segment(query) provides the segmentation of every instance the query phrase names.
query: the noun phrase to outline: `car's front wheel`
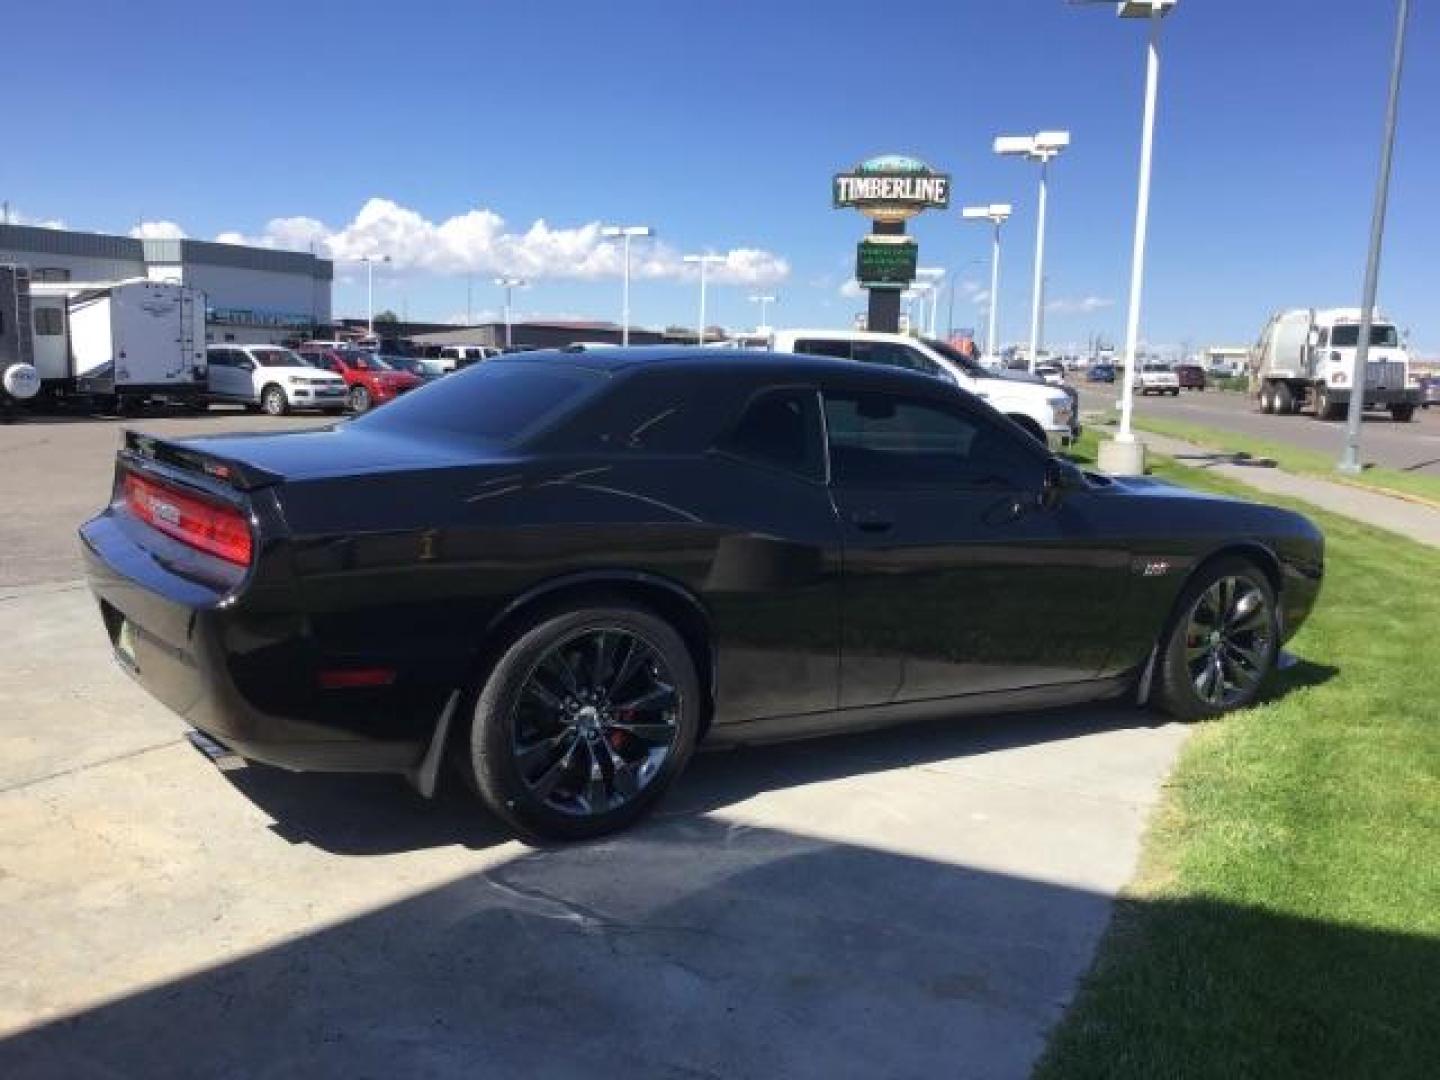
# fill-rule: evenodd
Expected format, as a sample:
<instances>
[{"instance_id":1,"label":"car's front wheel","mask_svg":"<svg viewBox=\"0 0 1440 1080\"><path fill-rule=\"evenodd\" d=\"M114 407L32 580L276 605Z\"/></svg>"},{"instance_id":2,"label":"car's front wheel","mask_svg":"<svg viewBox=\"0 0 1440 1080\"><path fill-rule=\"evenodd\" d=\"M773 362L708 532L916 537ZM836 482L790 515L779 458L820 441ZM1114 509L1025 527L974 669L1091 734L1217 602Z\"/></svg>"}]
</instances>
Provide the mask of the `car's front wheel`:
<instances>
[{"instance_id":1,"label":"car's front wheel","mask_svg":"<svg viewBox=\"0 0 1440 1080\"><path fill-rule=\"evenodd\" d=\"M688 761L699 735L701 712L700 689L696 666L683 639L670 625L646 609L620 602L540 616L516 634L490 671L476 699L470 735L468 760L476 789L492 811L523 833L544 838L577 839L601 835L629 825L659 799Z\"/></svg>"},{"instance_id":2,"label":"car's front wheel","mask_svg":"<svg viewBox=\"0 0 1440 1080\"><path fill-rule=\"evenodd\" d=\"M265 387L261 396L261 406L264 412L272 416L283 416L289 412L289 402L284 390L279 386L272 384Z\"/></svg>"},{"instance_id":3,"label":"car's front wheel","mask_svg":"<svg viewBox=\"0 0 1440 1080\"><path fill-rule=\"evenodd\" d=\"M1274 664L1280 642L1275 592L1264 572L1251 561L1237 558L1219 561L1193 580L1182 595L1157 661L1155 701L1165 712L1184 720L1206 719L1253 703Z\"/></svg>"}]
</instances>

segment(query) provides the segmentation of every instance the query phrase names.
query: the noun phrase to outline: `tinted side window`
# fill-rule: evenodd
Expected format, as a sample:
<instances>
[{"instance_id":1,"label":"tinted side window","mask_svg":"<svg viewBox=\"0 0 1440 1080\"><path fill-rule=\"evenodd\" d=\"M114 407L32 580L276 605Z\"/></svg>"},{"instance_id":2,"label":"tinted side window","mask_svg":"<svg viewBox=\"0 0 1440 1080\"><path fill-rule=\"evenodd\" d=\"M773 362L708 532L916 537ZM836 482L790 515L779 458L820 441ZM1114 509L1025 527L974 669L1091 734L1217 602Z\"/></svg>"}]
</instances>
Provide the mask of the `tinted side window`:
<instances>
[{"instance_id":1,"label":"tinted side window","mask_svg":"<svg viewBox=\"0 0 1440 1080\"><path fill-rule=\"evenodd\" d=\"M710 386L690 372L641 371L620 377L586 409L557 431L558 445L583 450L611 452L640 451L657 454L702 452L709 444L720 421L710 418L713 411L705 406Z\"/></svg>"},{"instance_id":2,"label":"tinted side window","mask_svg":"<svg viewBox=\"0 0 1440 1080\"><path fill-rule=\"evenodd\" d=\"M231 366L231 361L228 355L228 350L212 348L207 350L206 358L209 366L214 367Z\"/></svg>"},{"instance_id":3,"label":"tinted side window","mask_svg":"<svg viewBox=\"0 0 1440 1080\"><path fill-rule=\"evenodd\" d=\"M826 395L825 410L833 482L840 486L890 488L1004 486L1024 488L1036 483L1042 472L1038 456L1023 446L1015 435L978 414L932 402L909 399L881 393Z\"/></svg>"},{"instance_id":4,"label":"tinted side window","mask_svg":"<svg viewBox=\"0 0 1440 1080\"><path fill-rule=\"evenodd\" d=\"M916 371L933 376L941 373L938 365L915 349L903 344L887 342L870 342L856 341L853 346L853 358L861 362L878 364Z\"/></svg>"},{"instance_id":5,"label":"tinted side window","mask_svg":"<svg viewBox=\"0 0 1440 1080\"><path fill-rule=\"evenodd\" d=\"M748 403L735 426L721 444L722 450L751 461L797 474L811 480L824 481L823 439L817 394L812 390L795 388L764 391Z\"/></svg>"},{"instance_id":6,"label":"tinted side window","mask_svg":"<svg viewBox=\"0 0 1440 1080\"><path fill-rule=\"evenodd\" d=\"M802 354L831 357L847 360L851 359L851 343L847 340L813 339L798 339L795 344L795 352Z\"/></svg>"}]
</instances>

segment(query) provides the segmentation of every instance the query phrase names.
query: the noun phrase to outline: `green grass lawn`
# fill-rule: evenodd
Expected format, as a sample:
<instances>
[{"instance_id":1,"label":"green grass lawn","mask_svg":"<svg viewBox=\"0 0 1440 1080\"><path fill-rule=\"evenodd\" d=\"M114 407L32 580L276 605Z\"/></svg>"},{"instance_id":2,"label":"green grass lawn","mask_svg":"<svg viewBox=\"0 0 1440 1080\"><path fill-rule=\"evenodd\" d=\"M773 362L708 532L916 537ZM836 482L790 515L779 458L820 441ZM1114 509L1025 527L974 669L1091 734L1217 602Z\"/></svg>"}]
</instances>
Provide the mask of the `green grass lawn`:
<instances>
[{"instance_id":1,"label":"green grass lawn","mask_svg":"<svg viewBox=\"0 0 1440 1080\"><path fill-rule=\"evenodd\" d=\"M1369 465L1359 477L1340 477L1335 470L1335 455L1295 447L1287 444L1234 433L1224 430L1146 414L1133 420L1137 427L1190 442L1208 449L1247 453L1254 457L1271 458L1283 470L1425 498L1440 503L1440 477Z\"/></svg>"},{"instance_id":2,"label":"green grass lawn","mask_svg":"<svg viewBox=\"0 0 1440 1080\"><path fill-rule=\"evenodd\" d=\"M1289 648L1303 663L1274 677L1267 701L1245 712L1195 728L1151 823L1139 874L1117 905L1111 927L1072 1008L1054 1034L1036 1075L1046 1079L1077 1077L1440 1077L1440 551L1295 503L1327 534L1327 575L1319 607ZM1162 459L1153 471L1177 482L1242 496L1248 489Z\"/></svg>"}]
</instances>

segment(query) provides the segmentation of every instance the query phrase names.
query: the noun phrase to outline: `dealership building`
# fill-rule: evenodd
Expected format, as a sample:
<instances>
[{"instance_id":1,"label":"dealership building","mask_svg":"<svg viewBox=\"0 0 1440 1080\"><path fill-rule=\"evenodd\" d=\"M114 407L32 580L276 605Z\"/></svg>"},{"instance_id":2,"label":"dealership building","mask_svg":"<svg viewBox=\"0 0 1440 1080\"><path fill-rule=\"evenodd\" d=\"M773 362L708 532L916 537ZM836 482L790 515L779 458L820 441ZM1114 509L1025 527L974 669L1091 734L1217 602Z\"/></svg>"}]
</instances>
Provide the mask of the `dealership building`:
<instances>
[{"instance_id":1,"label":"dealership building","mask_svg":"<svg viewBox=\"0 0 1440 1080\"><path fill-rule=\"evenodd\" d=\"M208 341L277 342L307 336L331 323L332 262L312 254L186 239L149 239L0 223L0 263L15 263L29 268L34 282L111 282L129 278L174 281L202 290L206 296Z\"/></svg>"}]
</instances>

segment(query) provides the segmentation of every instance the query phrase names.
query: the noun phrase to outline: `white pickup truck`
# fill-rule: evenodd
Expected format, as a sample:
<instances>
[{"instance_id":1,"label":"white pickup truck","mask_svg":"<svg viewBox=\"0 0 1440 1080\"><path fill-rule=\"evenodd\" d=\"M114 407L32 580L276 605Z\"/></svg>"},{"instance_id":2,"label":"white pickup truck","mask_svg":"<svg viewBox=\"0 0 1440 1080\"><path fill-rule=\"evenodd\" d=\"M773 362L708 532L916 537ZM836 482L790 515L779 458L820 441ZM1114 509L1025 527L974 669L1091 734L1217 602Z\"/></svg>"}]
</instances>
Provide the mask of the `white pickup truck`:
<instances>
[{"instance_id":1,"label":"white pickup truck","mask_svg":"<svg viewBox=\"0 0 1440 1080\"><path fill-rule=\"evenodd\" d=\"M1181 392L1178 374L1167 364L1155 362L1142 363L1136 374L1134 385L1135 392L1140 395L1155 394L1178 396Z\"/></svg>"},{"instance_id":2,"label":"white pickup truck","mask_svg":"<svg viewBox=\"0 0 1440 1080\"><path fill-rule=\"evenodd\" d=\"M905 335L863 331L801 329L776 331L771 342L773 351L815 355L899 367L946 379L985 401L1053 449L1071 444L1079 433L1077 400L1074 391L1061 387L1053 387L1028 374L993 374L953 347L937 340L916 338Z\"/></svg>"}]
</instances>

